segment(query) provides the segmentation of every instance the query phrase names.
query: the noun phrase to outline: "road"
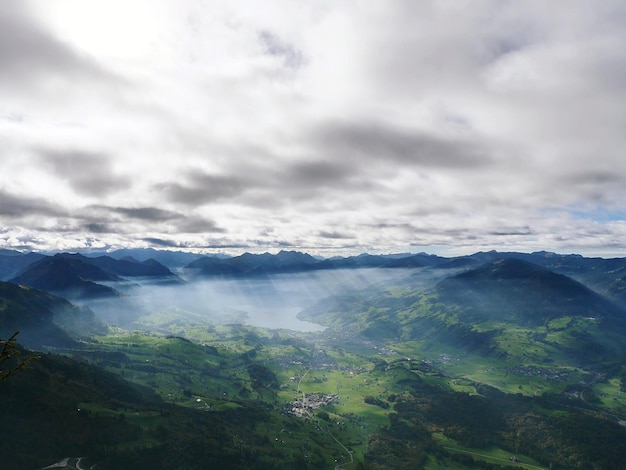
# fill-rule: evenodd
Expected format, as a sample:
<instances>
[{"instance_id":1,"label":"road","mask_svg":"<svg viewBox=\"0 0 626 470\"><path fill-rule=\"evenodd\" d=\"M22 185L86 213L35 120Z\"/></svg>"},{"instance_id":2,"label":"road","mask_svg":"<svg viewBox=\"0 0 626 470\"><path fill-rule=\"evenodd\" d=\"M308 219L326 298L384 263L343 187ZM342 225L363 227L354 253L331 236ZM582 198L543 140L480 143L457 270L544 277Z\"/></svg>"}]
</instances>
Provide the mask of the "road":
<instances>
[{"instance_id":1,"label":"road","mask_svg":"<svg viewBox=\"0 0 626 470\"><path fill-rule=\"evenodd\" d=\"M80 457L78 458L65 458L56 463L45 467L40 470L44 470L65 469L68 470L90 470L91 467L83 467L82 464L84 457Z\"/></svg>"}]
</instances>

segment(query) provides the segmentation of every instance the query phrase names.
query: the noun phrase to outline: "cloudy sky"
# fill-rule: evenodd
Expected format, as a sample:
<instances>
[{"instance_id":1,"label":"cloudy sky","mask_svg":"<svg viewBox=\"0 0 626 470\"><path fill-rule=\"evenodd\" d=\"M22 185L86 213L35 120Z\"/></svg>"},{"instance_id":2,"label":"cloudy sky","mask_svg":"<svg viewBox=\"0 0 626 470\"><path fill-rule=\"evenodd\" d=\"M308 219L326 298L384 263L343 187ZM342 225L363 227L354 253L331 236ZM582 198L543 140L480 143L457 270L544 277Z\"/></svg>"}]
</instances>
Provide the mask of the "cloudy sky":
<instances>
[{"instance_id":1,"label":"cloudy sky","mask_svg":"<svg viewBox=\"0 0 626 470\"><path fill-rule=\"evenodd\" d=\"M425 251L450 255L485 250L551 251L606 256L626 256L626 4L621 0L573 0L565 2L486 0L314 0L213 1L199 0L1 0L0 13L0 249L72 250L146 246L235 253L295 249L325 255L371 252Z\"/></svg>"}]
</instances>

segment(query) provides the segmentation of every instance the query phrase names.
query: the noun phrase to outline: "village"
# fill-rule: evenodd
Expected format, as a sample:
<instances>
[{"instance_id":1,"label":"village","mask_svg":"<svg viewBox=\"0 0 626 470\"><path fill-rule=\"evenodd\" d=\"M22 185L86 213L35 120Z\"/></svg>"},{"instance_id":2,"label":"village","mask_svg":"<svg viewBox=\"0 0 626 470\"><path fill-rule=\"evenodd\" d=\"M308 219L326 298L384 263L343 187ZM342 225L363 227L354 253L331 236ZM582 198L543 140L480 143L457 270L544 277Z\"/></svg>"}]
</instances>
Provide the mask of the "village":
<instances>
[{"instance_id":1,"label":"village","mask_svg":"<svg viewBox=\"0 0 626 470\"><path fill-rule=\"evenodd\" d=\"M570 371L553 368L543 368L535 366L527 366L517 365L519 366L510 367L505 369L506 374L512 374L529 377L539 377L547 380L558 381L566 381L570 374Z\"/></svg>"},{"instance_id":2,"label":"village","mask_svg":"<svg viewBox=\"0 0 626 470\"><path fill-rule=\"evenodd\" d=\"M296 398L292 401L286 404L285 409L285 414L292 415L300 418L309 416L311 411L319 408L323 406L328 406L336 404L339 402L339 395L334 394L311 393L313 394L304 395Z\"/></svg>"}]
</instances>

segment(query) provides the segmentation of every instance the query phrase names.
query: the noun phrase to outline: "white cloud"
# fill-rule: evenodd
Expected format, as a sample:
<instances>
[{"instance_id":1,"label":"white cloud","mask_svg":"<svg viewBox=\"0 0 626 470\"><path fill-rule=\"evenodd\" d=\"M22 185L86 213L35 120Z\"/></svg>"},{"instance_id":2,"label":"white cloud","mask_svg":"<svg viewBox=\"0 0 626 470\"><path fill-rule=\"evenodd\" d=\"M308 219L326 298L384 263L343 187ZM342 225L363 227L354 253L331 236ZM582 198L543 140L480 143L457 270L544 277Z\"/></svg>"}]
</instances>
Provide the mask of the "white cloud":
<instances>
[{"instance_id":1,"label":"white cloud","mask_svg":"<svg viewBox=\"0 0 626 470\"><path fill-rule=\"evenodd\" d=\"M0 8L0 24L11 25L0 32L0 135L6 157L0 158L0 195L7 205L0 213L3 228L0 245L60 248L157 243L189 247L227 246L266 249L288 246L331 252L408 249L412 246L447 246L451 249L552 249L614 254L624 250L623 189L626 161L623 157L625 113L626 69L621 58L626 35L622 2L571 2L568 7L539 1L416 2L410 1L288 2L121 1L7 0Z\"/></svg>"}]
</instances>

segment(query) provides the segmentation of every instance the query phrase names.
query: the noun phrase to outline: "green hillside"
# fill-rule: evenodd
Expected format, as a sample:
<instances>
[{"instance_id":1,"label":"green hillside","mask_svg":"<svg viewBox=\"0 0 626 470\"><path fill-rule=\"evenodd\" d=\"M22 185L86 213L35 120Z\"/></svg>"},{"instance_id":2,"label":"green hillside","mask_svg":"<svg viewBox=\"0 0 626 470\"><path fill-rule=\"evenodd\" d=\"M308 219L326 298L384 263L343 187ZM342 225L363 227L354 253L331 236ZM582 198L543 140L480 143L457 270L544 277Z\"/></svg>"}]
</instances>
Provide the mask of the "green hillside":
<instances>
[{"instance_id":1,"label":"green hillside","mask_svg":"<svg viewBox=\"0 0 626 470\"><path fill-rule=\"evenodd\" d=\"M0 416L2 469L41 468L71 456L88 456L87 461L102 469L294 468L298 467L298 461L290 451L286 453L267 445L266 426L258 433L256 427L268 422L268 412L264 406L240 401L209 413L165 403L148 388L130 384L118 376L91 365L54 355L44 355L30 370L22 371L0 384Z\"/></svg>"},{"instance_id":2,"label":"green hillside","mask_svg":"<svg viewBox=\"0 0 626 470\"><path fill-rule=\"evenodd\" d=\"M569 366L584 366L591 363L623 361L626 356L626 312L608 300L572 279L532 264L514 259L502 259L444 279L433 288L425 290L407 288L386 290L371 293L367 296L351 295L333 297L302 313L302 318L340 328L355 329L367 337L381 341L404 342L419 341L425 344L446 345L461 351L495 357L515 358L544 363L559 361Z\"/></svg>"}]
</instances>

